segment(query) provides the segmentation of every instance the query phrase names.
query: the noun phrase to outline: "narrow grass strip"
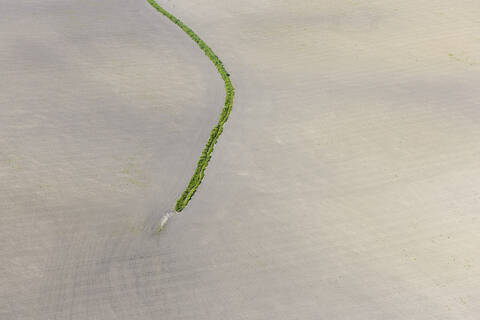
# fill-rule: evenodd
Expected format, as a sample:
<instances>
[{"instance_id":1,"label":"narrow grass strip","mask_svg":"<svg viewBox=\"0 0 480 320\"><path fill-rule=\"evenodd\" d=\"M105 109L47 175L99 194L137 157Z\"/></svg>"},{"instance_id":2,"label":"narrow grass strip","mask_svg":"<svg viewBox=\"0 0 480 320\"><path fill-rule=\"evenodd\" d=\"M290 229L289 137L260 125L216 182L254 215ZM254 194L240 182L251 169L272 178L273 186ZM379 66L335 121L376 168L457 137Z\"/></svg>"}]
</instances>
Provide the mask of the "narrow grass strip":
<instances>
[{"instance_id":1,"label":"narrow grass strip","mask_svg":"<svg viewBox=\"0 0 480 320\"><path fill-rule=\"evenodd\" d=\"M229 78L229 74L226 70L221 61L204 41L186 25L159 5L153 0L147 0L157 11L161 13L182 29L186 33L190 36L191 39L197 43L200 48L216 67L224 82L225 86L225 100L224 105L216 126L212 130L207 143L197 163L196 169L185 190L177 200L174 208L176 212L180 212L185 208L200 184L204 176L205 170L209 162L214 146L222 132L224 123L226 122L232 109L234 94L234 88Z\"/></svg>"}]
</instances>

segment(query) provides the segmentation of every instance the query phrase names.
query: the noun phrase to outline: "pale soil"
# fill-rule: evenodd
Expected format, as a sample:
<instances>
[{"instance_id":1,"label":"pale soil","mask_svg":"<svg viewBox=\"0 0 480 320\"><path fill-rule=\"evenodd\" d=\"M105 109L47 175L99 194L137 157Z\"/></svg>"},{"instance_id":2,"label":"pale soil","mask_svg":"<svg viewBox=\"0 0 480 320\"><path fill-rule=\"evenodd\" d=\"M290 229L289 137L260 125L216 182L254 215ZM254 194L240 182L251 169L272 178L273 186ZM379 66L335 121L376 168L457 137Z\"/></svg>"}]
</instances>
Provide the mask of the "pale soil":
<instances>
[{"instance_id":1,"label":"pale soil","mask_svg":"<svg viewBox=\"0 0 480 320\"><path fill-rule=\"evenodd\" d=\"M173 208L177 197L184 189L221 110L224 96L223 82L218 76L214 66L184 33L158 13L146 1L29 1L19 0L0 3L0 158L0 319L149 319L152 313L145 307L140 274L148 275L150 266L159 259L161 245L157 231L164 213Z\"/></svg>"},{"instance_id":2,"label":"pale soil","mask_svg":"<svg viewBox=\"0 0 480 320\"><path fill-rule=\"evenodd\" d=\"M0 318L13 319L460 319L478 319L480 304L479 212L480 208L480 113L477 87L480 80L480 7L475 1L328 1L179 0L158 2L197 32L224 62L236 88L234 109L217 146L201 187L181 215L174 215L159 235L147 229L161 220L151 213L169 209L189 176L210 128L223 99L223 85L206 57L161 16L141 1L127 1L113 9L92 1L82 24L86 31L78 35L78 28L63 26L72 39L99 36L96 46L56 37L49 26L69 21L58 1L43 2L46 9L21 21L36 32L18 25L8 30L0 19L1 40L11 49L0 49L1 69L10 72L0 96L2 152L1 235L1 283ZM0 10L15 18L33 8L2 4ZM113 53L119 59L144 61L125 69L109 60ZM120 184L126 179L125 167L147 186ZM43 46L54 40L62 44L54 59ZM72 2L68 9L82 16L80 3ZM155 37L142 38L143 28L156 31ZM187 139L197 130L204 130L195 143ZM19 33L28 39L22 47L14 39ZM106 15L117 28L107 29ZM179 154L192 146L192 156ZM134 161L128 162L132 154L142 154ZM156 71L168 69L168 77ZM127 78L134 71L139 78Z\"/></svg>"},{"instance_id":3,"label":"pale soil","mask_svg":"<svg viewBox=\"0 0 480 320\"><path fill-rule=\"evenodd\" d=\"M473 1L321 1L177 1L162 1L210 44L227 66L236 89L234 110L215 153L206 178L190 207L169 223L166 238L175 243L170 262L182 271L182 278L168 285L173 296L184 304L175 307L175 319L476 319L480 316L480 217L480 116L478 84L480 80L480 5Z\"/></svg>"}]
</instances>

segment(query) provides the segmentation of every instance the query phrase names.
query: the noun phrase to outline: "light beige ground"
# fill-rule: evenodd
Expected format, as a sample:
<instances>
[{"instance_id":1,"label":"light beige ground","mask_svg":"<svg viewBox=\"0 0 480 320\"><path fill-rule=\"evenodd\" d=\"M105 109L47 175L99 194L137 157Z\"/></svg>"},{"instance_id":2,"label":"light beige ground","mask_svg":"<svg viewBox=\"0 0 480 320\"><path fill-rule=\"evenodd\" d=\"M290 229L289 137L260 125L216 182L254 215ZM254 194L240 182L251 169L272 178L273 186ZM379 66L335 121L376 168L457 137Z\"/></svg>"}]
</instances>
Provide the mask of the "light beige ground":
<instances>
[{"instance_id":1,"label":"light beige ground","mask_svg":"<svg viewBox=\"0 0 480 320\"><path fill-rule=\"evenodd\" d=\"M173 207L176 198L184 189L222 106L224 90L215 68L194 43L171 23L157 14L147 2L134 0L110 1L31 1L0 1L0 212L0 320L21 319L149 319L152 313L143 305L141 274L149 274L142 265L151 266L146 256L159 250L157 229L163 214ZM150 235L150 246L139 239Z\"/></svg>"},{"instance_id":2,"label":"light beige ground","mask_svg":"<svg viewBox=\"0 0 480 320\"><path fill-rule=\"evenodd\" d=\"M480 81L480 5L473 1L309 1L249 1L178 0L159 2L197 32L221 58L231 74L237 92L234 109L209 166L207 176L189 207L179 216L175 216L159 235L145 231L131 232L128 236L113 234L114 215L104 215L99 222L89 218L79 200L65 199L57 189L50 206L72 218L63 220L36 201L27 202L26 180L11 181L2 200L2 238L11 239L0 263L9 263L8 286L2 293L6 319L416 319L478 319L480 314L480 219L480 117L478 85ZM90 191L88 183L68 180L64 186ZM181 41L174 29L164 36L170 41ZM132 8L136 6L148 15L143 2L130 1ZM151 43L175 50L168 42L158 40ZM165 84L166 78L152 74L151 78ZM25 137L24 131L13 131L12 137ZM144 216L140 209L124 217ZM95 202L95 209L114 201ZM151 203L163 202L162 192ZM78 179L89 174L78 170ZM131 94L132 105L140 96ZM144 104L155 105L157 97ZM111 135L100 144L110 144ZM153 159L159 155L147 150ZM44 171L55 176L53 168ZM192 109L206 102L201 99ZM197 68L193 63L182 68Z\"/></svg>"}]
</instances>

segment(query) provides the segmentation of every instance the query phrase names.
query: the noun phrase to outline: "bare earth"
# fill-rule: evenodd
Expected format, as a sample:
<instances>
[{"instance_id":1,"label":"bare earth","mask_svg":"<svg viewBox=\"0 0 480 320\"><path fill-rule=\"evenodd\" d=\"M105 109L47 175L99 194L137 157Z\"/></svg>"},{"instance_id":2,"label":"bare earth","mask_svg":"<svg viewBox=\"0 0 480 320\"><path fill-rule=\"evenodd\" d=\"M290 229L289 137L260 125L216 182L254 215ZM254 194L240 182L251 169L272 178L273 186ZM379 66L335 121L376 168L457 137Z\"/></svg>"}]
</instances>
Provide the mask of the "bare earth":
<instances>
[{"instance_id":1,"label":"bare earth","mask_svg":"<svg viewBox=\"0 0 480 320\"><path fill-rule=\"evenodd\" d=\"M179 215L172 218L161 233L154 232L162 214L170 208L190 177L197 159L223 104L223 84L210 62L185 34L142 0L98 1L24 0L0 4L0 70L4 80L0 87L0 319L144 320L155 319L329 319L441 319L478 320L480 313L480 113L478 84L480 80L480 5L474 1L433 1L192 0L158 1L195 31L218 54L232 76L236 92L233 112L215 149L206 177L189 206Z\"/></svg>"}]
</instances>

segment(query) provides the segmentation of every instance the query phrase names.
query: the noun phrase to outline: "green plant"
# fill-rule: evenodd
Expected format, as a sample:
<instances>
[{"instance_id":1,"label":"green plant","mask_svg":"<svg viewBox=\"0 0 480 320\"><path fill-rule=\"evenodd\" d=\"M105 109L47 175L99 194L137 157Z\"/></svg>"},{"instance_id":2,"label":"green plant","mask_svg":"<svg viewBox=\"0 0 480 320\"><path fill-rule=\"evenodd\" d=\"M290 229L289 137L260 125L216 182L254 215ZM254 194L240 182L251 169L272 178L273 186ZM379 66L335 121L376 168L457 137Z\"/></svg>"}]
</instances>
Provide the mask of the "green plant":
<instances>
[{"instance_id":1,"label":"green plant","mask_svg":"<svg viewBox=\"0 0 480 320\"><path fill-rule=\"evenodd\" d=\"M147 0L157 11L161 13L181 28L184 32L188 34L192 40L196 42L200 48L216 67L224 82L225 86L225 100L224 105L216 126L211 131L210 136L197 164L195 171L185 190L177 200L174 208L176 212L182 211L186 206L196 191L204 176L205 170L209 162L214 146L223 130L223 124L227 121L233 105L234 92L234 88L230 80L229 74L224 67L221 61L206 43L202 40L186 25L159 5L153 0Z\"/></svg>"}]
</instances>

